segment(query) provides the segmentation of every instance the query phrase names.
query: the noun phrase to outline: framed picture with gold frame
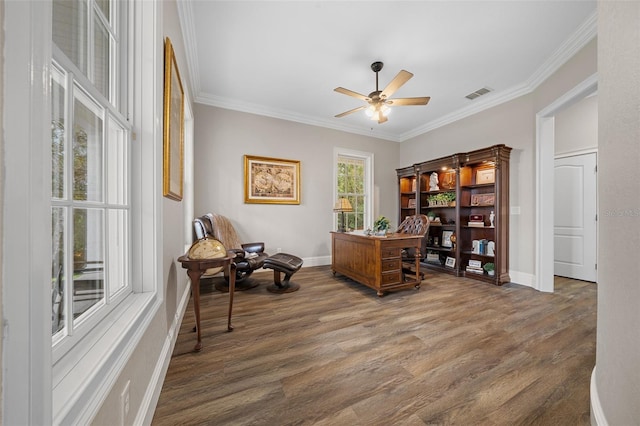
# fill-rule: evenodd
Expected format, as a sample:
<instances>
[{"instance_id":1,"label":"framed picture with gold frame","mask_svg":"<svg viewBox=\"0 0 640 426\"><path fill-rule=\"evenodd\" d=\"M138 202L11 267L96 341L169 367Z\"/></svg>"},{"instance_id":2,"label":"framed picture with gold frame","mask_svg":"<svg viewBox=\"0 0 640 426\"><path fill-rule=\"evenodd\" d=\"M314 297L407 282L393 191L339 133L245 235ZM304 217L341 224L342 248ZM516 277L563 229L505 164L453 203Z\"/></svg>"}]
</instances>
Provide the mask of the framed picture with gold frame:
<instances>
[{"instance_id":1,"label":"framed picture with gold frame","mask_svg":"<svg viewBox=\"0 0 640 426\"><path fill-rule=\"evenodd\" d=\"M245 203L288 204L300 204L300 161L265 157L261 157L245 155L244 157Z\"/></svg>"},{"instance_id":2,"label":"framed picture with gold frame","mask_svg":"<svg viewBox=\"0 0 640 426\"><path fill-rule=\"evenodd\" d=\"M172 44L167 36L165 43L164 96L164 117L163 140L163 195L175 200L181 201L183 197L183 172L184 118L184 92Z\"/></svg>"}]
</instances>

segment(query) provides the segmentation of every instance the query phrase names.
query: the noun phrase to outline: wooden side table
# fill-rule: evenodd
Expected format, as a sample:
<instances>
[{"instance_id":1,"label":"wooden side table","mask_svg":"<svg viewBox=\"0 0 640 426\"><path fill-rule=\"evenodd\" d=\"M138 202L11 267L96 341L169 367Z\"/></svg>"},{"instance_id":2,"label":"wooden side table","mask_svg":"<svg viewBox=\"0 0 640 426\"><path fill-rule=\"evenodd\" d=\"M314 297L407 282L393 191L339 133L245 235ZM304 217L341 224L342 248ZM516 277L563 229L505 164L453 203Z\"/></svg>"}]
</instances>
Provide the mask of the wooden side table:
<instances>
[{"instance_id":1,"label":"wooden side table","mask_svg":"<svg viewBox=\"0 0 640 426\"><path fill-rule=\"evenodd\" d=\"M191 259L186 254L177 259L181 263L183 268L187 269L187 273L191 281L191 288L194 300L194 311L196 323L197 341L193 351L198 352L202 347L201 338L200 315L200 278L208 268L223 267L225 276L229 281L229 294L228 323L227 328L229 332L233 330L231 322L233 299L235 288L236 266L232 260L235 258L235 254L228 251L225 257L209 259Z\"/></svg>"}]
</instances>

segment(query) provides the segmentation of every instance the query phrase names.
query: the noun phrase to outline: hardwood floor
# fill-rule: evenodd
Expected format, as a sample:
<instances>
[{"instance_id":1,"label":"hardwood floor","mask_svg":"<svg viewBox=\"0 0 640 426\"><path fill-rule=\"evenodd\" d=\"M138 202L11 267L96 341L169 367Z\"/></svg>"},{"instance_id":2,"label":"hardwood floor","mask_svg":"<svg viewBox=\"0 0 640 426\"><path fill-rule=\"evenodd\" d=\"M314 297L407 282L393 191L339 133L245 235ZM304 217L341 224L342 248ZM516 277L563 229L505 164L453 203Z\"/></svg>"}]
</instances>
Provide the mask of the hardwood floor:
<instances>
[{"instance_id":1,"label":"hardwood floor","mask_svg":"<svg viewBox=\"0 0 640 426\"><path fill-rule=\"evenodd\" d=\"M402 290L379 299L373 290L339 275L333 277L329 266L303 268L291 278L302 286L298 292L279 295L267 292L265 287L273 282L271 272L257 273L250 278L260 282L259 287L235 294L233 318L234 332L226 332L226 304L228 295L215 291L211 282L203 284L201 300L203 349L199 354L191 352L195 342L193 309L188 306L153 420L154 425L518 425L589 425L589 382L595 359L596 319L596 284L556 277L556 293L546 294L513 283L498 287L481 282L429 272L420 290Z\"/></svg>"}]
</instances>

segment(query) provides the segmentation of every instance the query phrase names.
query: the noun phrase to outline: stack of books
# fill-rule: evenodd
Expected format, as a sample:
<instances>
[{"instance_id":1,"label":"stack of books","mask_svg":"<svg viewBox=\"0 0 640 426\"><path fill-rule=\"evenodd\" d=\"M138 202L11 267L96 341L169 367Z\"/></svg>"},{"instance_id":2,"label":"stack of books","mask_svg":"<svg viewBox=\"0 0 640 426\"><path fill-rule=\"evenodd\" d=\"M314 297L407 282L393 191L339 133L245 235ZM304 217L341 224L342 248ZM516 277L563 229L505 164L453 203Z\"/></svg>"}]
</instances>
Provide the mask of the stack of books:
<instances>
[{"instance_id":1,"label":"stack of books","mask_svg":"<svg viewBox=\"0 0 640 426\"><path fill-rule=\"evenodd\" d=\"M478 274L483 274L484 272L482 268L479 268L471 266L467 266L466 268L466 272L468 272Z\"/></svg>"},{"instance_id":2,"label":"stack of books","mask_svg":"<svg viewBox=\"0 0 640 426\"><path fill-rule=\"evenodd\" d=\"M469 260L469 263L465 270L468 272L478 274L482 274L484 273L483 269L481 265L481 261L475 260Z\"/></svg>"}]
</instances>

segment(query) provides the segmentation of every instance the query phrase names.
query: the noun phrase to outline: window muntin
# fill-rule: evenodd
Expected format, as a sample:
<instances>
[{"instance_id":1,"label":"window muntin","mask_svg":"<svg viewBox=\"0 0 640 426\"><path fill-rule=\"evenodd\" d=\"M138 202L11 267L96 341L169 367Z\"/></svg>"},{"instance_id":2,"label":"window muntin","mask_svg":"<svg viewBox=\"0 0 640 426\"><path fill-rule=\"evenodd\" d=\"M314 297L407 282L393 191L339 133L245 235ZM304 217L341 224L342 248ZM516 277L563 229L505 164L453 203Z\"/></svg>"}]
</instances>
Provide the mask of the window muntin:
<instances>
[{"instance_id":1,"label":"window muntin","mask_svg":"<svg viewBox=\"0 0 640 426\"><path fill-rule=\"evenodd\" d=\"M51 132L52 172L52 258L51 273L54 362L91 331L92 327L104 318L116 304L132 291L130 260L130 219L131 211L129 191L130 181L130 126L126 119L126 111L118 108L115 94L126 95L126 67L118 68L114 65L125 63L126 49L114 23L127 21L114 19L118 11L125 13L126 3L109 0L53 0L53 59L51 76L52 100Z\"/></svg>"}]
</instances>

